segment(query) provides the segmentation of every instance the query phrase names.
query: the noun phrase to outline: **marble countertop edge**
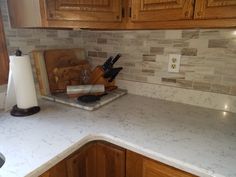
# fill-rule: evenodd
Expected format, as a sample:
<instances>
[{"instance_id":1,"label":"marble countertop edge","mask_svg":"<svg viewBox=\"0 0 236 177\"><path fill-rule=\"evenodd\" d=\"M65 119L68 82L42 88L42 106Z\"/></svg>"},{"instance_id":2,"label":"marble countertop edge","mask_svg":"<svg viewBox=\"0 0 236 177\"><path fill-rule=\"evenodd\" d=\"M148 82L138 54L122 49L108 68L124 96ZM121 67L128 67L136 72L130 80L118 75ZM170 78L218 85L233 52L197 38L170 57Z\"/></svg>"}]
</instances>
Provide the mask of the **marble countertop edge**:
<instances>
[{"instance_id":1,"label":"marble countertop edge","mask_svg":"<svg viewBox=\"0 0 236 177\"><path fill-rule=\"evenodd\" d=\"M138 145L133 144L123 140L120 138L112 136L107 134L101 133L90 133L71 146L66 149L47 162L43 164L39 167L25 176L26 177L38 176L45 172L77 150L84 145L92 141L100 140L108 142L116 145L126 149L137 153L166 164L182 170L202 177L226 177L219 174L214 173L213 171L204 169L197 167L185 162L169 157L166 156L157 152L152 151Z\"/></svg>"}]
</instances>

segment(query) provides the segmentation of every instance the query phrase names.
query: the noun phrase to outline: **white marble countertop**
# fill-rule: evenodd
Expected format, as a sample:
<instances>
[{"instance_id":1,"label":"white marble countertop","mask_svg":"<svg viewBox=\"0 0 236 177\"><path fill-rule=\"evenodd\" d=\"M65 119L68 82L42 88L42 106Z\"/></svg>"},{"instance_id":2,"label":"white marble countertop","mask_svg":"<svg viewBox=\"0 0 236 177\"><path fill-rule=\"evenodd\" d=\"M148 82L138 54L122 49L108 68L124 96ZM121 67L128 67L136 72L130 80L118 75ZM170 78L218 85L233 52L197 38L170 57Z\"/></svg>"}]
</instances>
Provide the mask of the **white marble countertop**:
<instances>
[{"instance_id":1,"label":"white marble countertop","mask_svg":"<svg viewBox=\"0 0 236 177\"><path fill-rule=\"evenodd\" d=\"M93 112L86 111L47 101L42 101L41 104L42 111L38 114L28 117L12 117L7 113L0 113L0 152L4 154L6 158L6 163L0 170L0 177L25 177L38 176L87 142L95 139L105 140L155 159L200 176L229 177L236 177L236 114L228 113L181 104L138 96L131 95L127 95Z\"/></svg>"}]
</instances>

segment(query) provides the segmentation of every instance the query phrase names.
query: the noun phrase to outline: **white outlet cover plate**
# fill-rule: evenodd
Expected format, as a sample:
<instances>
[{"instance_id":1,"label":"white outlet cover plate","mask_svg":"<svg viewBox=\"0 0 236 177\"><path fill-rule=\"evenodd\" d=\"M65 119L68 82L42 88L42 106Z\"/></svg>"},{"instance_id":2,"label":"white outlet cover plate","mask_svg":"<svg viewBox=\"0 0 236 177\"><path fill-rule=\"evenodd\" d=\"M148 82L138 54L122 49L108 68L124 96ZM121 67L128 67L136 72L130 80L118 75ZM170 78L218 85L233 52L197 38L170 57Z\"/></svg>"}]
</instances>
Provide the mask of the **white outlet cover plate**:
<instances>
[{"instance_id":1,"label":"white outlet cover plate","mask_svg":"<svg viewBox=\"0 0 236 177\"><path fill-rule=\"evenodd\" d=\"M179 54L169 54L169 61L168 68L168 72L171 72L178 73L180 69L180 65L181 55Z\"/></svg>"}]
</instances>

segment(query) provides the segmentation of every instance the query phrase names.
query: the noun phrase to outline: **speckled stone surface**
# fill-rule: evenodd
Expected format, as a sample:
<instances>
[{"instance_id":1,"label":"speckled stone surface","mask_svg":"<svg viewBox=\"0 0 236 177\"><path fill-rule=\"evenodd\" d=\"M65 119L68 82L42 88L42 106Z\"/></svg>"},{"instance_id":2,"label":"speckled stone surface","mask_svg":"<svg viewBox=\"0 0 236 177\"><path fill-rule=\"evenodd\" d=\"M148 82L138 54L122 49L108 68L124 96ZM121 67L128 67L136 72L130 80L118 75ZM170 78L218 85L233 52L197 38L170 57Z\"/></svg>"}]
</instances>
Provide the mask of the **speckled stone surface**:
<instances>
[{"instance_id":1,"label":"speckled stone surface","mask_svg":"<svg viewBox=\"0 0 236 177\"><path fill-rule=\"evenodd\" d=\"M42 112L33 116L22 118L11 117L8 113L0 113L0 152L4 154L6 158L6 162L0 170L0 177L30 177L38 176L87 142L98 139L105 140L165 163L195 174L205 177L209 176L220 177L236 177L236 114L218 111L176 103L155 99L132 95L128 94L109 104L95 111L91 112L47 101L40 101Z\"/></svg>"},{"instance_id":2,"label":"speckled stone surface","mask_svg":"<svg viewBox=\"0 0 236 177\"><path fill-rule=\"evenodd\" d=\"M69 105L78 108L90 111L93 111L113 101L126 94L127 94L127 90L121 89L117 89L109 92L107 90L107 95L102 96L99 100L92 103L85 103L77 101L77 98L68 98L68 95L64 93L58 94L55 96L56 95L44 96L40 96L44 99L60 103L67 105Z\"/></svg>"}]
</instances>

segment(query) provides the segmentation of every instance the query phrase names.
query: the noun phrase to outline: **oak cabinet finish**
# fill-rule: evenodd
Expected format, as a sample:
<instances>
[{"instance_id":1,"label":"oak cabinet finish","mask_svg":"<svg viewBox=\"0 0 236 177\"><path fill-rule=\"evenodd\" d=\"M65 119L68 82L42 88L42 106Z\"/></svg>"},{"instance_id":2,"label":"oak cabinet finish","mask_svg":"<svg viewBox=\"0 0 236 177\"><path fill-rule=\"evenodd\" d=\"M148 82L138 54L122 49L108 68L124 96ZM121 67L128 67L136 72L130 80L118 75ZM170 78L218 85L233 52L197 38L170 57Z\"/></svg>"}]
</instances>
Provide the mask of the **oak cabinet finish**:
<instances>
[{"instance_id":1,"label":"oak cabinet finish","mask_svg":"<svg viewBox=\"0 0 236 177\"><path fill-rule=\"evenodd\" d=\"M198 177L191 174L175 168L156 161L150 159L141 155L117 146L107 142L101 141L94 141L85 145L65 159L60 162L39 177Z\"/></svg>"},{"instance_id":2,"label":"oak cabinet finish","mask_svg":"<svg viewBox=\"0 0 236 177\"><path fill-rule=\"evenodd\" d=\"M145 21L143 22L151 21L155 22L156 21L163 21L180 20L191 19L193 16L193 11L194 1L192 0L165 0L167 1L159 0L132 0L131 6L132 10L131 20L134 22L140 22Z\"/></svg>"},{"instance_id":3,"label":"oak cabinet finish","mask_svg":"<svg viewBox=\"0 0 236 177\"><path fill-rule=\"evenodd\" d=\"M9 11L12 26L20 28L36 27L57 28L79 28L102 29L167 29L200 28L231 27L236 27L236 0L96 0L98 1L92 0L8 0Z\"/></svg>"},{"instance_id":4,"label":"oak cabinet finish","mask_svg":"<svg viewBox=\"0 0 236 177\"><path fill-rule=\"evenodd\" d=\"M121 0L85 0L45 0L46 11L48 20L68 20L94 22L117 22L121 21Z\"/></svg>"},{"instance_id":5,"label":"oak cabinet finish","mask_svg":"<svg viewBox=\"0 0 236 177\"><path fill-rule=\"evenodd\" d=\"M72 154L66 161L67 173L67 177L96 177L96 143L90 143L79 149L79 151Z\"/></svg>"},{"instance_id":6,"label":"oak cabinet finish","mask_svg":"<svg viewBox=\"0 0 236 177\"><path fill-rule=\"evenodd\" d=\"M125 177L125 149L106 143L97 142L97 168L96 173L97 171L97 177Z\"/></svg>"},{"instance_id":7,"label":"oak cabinet finish","mask_svg":"<svg viewBox=\"0 0 236 177\"><path fill-rule=\"evenodd\" d=\"M68 177L67 173L66 162L65 160L64 160L60 162L49 170L40 176L38 177Z\"/></svg>"},{"instance_id":8,"label":"oak cabinet finish","mask_svg":"<svg viewBox=\"0 0 236 177\"><path fill-rule=\"evenodd\" d=\"M112 144L102 141L95 141L89 143L85 145L65 159L50 169L39 177L125 177L125 156L126 150Z\"/></svg>"},{"instance_id":9,"label":"oak cabinet finish","mask_svg":"<svg viewBox=\"0 0 236 177\"><path fill-rule=\"evenodd\" d=\"M236 0L196 0L195 8L195 12L194 17L196 19L231 19L236 18Z\"/></svg>"},{"instance_id":10,"label":"oak cabinet finish","mask_svg":"<svg viewBox=\"0 0 236 177\"><path fill-rule=\"evenodd\" d=\"M3 21L1 13L1 8L0 10L0 85L6 84L8 79L7 76L8 78L8 66L9 68L8 64L9 62L8 60L8 56L6 44L4 29L3 25Z\"/></svg>"},{"instance_id":11,"label":"oak cabinet finish","mask_svg":"<svg viewBox=\"0 0 236 177\"><path fill-rule=\"evenodd\" d=\"M191 174L175 168L156 161L150 159L143 156L127 150L126 159L126 177L198 177L196 176Z\"/></svg>"}]
</instances>

